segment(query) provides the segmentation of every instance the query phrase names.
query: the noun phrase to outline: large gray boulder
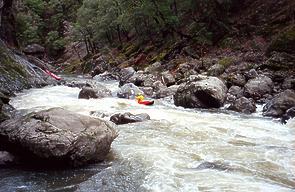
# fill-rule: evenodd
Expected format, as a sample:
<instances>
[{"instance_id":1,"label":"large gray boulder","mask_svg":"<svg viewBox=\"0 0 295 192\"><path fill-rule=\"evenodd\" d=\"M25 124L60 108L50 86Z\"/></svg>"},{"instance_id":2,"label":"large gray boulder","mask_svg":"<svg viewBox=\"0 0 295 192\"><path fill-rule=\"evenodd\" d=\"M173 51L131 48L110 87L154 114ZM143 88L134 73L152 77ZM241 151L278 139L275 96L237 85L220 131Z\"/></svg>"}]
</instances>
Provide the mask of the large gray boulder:
<instances>
[{"instance_id":1,"label":"large gray boulder","mask_svg":"<svg viewBox=\"0 0 295 192\"><path fill-rule=\"evenodd\" d=\"M79 93L78 98L81 99L88 99L95 98L93 99L99 98L110 97L112 95L110 90L109 90L106 88L102 86L99 88L83 87L81 91Z\"/></svg>"},{"instance_id":2,"label":"large gray boulder","mask_svg":"<svg viewBox=\"0 0 295 192\"><path fill-rule=\"evenodd\" d=\"M18 152L21 157L25 157L31 159L31 162L37 162L46 166L49 161L53 166L66 165L79 166L91 162L101 161L104 160L110 149L112 141L117 137L117 133L111 125L104 121L81 115L59 108L54 108L48 110L32 113L22 117L18 117L14 119L7 120L0 125L0 145L7 147L8 151Z\"/></svg>"},{"instance_id":3,"label":"large gray boulder","mask_svg":"<svg viewBox=\"0 0 295 192\"><path fill-rule=\"evenodd\" d=\"M133 67L129 67L121 69L118 75L120 80L120 84L121 86L129 82L129 80L128 82L129 78L131 78L136 72Z\"/></svg>"},{"instance_id":4,"label":"large gray boulder","mask_svg":"<svg viewBox=\"0 0 295 192\"><path fill-rule=\"evenodd\" d=\"M272 92L274 85L272 81L269 77L262 75L261 75L257 77L248 81L245 86L245 90L244 93L246 97L251 97L255 99L259 99L263 97L263 95L268 94L269 94Z\"/></svg>"},{"instance_id":5,"label":"large gray boulder","mask_svg":"<svg viewBox=\"0 0 295 192\"><path fill-rule=\"evenodd\" d=\"M120 98L128 98L133 97L138 94L143 94L143 91L138 88L137 86L132 83L128 83L124 85L123 85L117 93L117 96Z\"/></svg>"},{"instance_id":6,"label":"large gray boulder","mask_svg":"<svg viewBox=\"0 0 295 192\"><path fill-rule=\"evenodd\" d=\"M170 72L168 71L163 72L161 74L161 78L165 85L169 87L170 86L174 85L176 82L174 75Z\"/></svg>"},{"instance_id":7,"label":"large gray boulder","mask_svg":"<svg viewBox=\"0 0 295 192\"><path fill-rule=\"evenodd\" d=\"M123 83L119 82L121 83L121 85L129 83L132 83L137 86L142 86L149 87L156 81L157 77L151 74L147 74L142 71L137 71L139 72L134 73L128 80Z\"/></svg>"},{"instance_id":8,"label":"large gray boulder","mask_svg":"<svg viewBox=\"0 0 295 192\"><path fill-rule=\"evenodd\" d=\"M265 116L280 117L289 109L295 106L295 92L292 90L285 90L284 92L280 93L277 95L270 101L264 106L263 111L263 115Z\"/></svg>"},{"instance_id":9,"label":"large gray boulder","mask_svg":"<svg viewBox=\"0 0 295 192\"><path fill-rule=\"evenodd\" d=\"M209 76L194 75L189 78L190 80L186 83L182 84L178 89L174 97L174 101L175 105L184 107L189 108L217 108L222 107L226 97L227 89L226 85L218 78Z\"/></svg>"},{"instance_id":10,"label":"large gray boulder","mask_svg":"<svg viewBox=\"0 0 295 192\"><path fill-rule=\"evenodd\" d=\"M242 97L234 101L234 103L230 105L228 109L235 111L240 112L247 114L250 114L256 111L256 108L255 103L252 99L244 98L246 97Z\"/></svg>"},{"instance_id":11,"label":"large gray boulder","mask_svg":"<svg viewBox=\"0 0 295 192\"><path fill-rule=\"evenodd\" d=\"M168 87L164 87L155 92L154 98L158 99L160 98L164 98L170 96L175 95L175 94L177 91L179 87L179 85L175 85Z\"/></svg>"}]
</instances>

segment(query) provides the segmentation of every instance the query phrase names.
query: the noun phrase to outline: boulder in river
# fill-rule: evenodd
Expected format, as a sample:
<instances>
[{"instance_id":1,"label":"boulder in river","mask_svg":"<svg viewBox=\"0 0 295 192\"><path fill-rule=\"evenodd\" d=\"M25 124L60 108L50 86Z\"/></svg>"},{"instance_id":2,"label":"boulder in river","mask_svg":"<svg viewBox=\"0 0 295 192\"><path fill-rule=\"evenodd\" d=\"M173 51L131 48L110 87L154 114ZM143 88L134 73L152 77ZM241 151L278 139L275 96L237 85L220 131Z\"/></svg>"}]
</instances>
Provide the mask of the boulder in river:
<instances>
[{"instance_id":1,"label":"boulder in river","mask_svg":"<svg viewBox=\"0 0 295 192\"><path fill-rule=\"evenodd\" d=\"M120 80L120 84L121 86L127 83L128 83L128 79L132 77L135 73L136 72L133 67L129 67L121 69L118 75Z\"/></svg>"},{"instance_id":2,"label":"boulder in river","mask_svg":"<svg viewBox=\"0 0 295 192\"><path fill-rule=\"evenodd\" d=\"M131 96L135 96L137 94L143 94L143 91L138 88L137 86L132 83L128 83L128 84L123 85L118 92L117 95L120 98L128 98L128 100Z\"/></svg>"},{"instance_id":3,"label":"boulder in river","mask_svg":"<svg viewBox=\"0 0 295 192\"><path fill-rule=\"evenodd\" d=\"M112 117L111 115L110 121L111 121L118 125L122 124L126 124L131 123L140 122L148 120L150 120L150 116L149 115L145 113L134 115L128 112L122 114L121 113L113 115Z\"/></svg>"},{"instance_id":4,"label":"boulder in river","mask_svg":"<svg viewBox=\"0 0 295 192\"><path fill-rule=\"evenodd\" d=\"M145 87L146 86L150 86L146 84L148 84L148 81L152 83L150 83L151 85L154 81L154 76L151 74L146 74L142 71L138 71L135 73L129 78L125 81L124 82L120 81L120 85L123 85L128 83L132 83L137 86L144 86L145 81L146 83Z\"/></svg>"},{"instance_id":5,"label":"boulder in river","mask_svg":"<svg viewBox=\"0 0 295 192\"><path fill-rule=\"evenodd\" d=\"M269 77L262 75L261 75L257 77L248 81L245 86L245 90L244 93L246 97L251 97L255 99L259 99L263 97L263 95L271 93L274 86L273 82L272 81Z\"/></svg>"},{"instance_id":6,"label":"boulder in river","mask_svg":"<svg viewBox=\"0 0 295 192\"><path fill-rule=\"evenodd\" d=\"M98 98L102 98L111 96L111 91L106 88L102 86L101 88L95 88L87 87L83 87L78 96L79 99L89 99L94 98L94 99Z\"/></svg>"},{"instance_id":7,"label":"boulder in river","mask_svg":"<svg viewBox=\"0 0 295 192\"><path fill-rule=\"evenodd\" d=\"M234 101L235 102L231 105L230 105L228 109L235 111L244 113L249 114L250 114L256 111L256 108L255 103L252 99L244 98L246 97L242 97L238 99Z\"/></svg>"},{"instance_id":8,"label":"boulder in river","mask_svg":"<svg viewBox=\"0 0 295 192\"><path fill-rule=\"evenodd\" d=\"M78 114L59 108L53 108L48 110L32 113L22 117L17 117L14 119L7 120L0 125L0 146L7 146L7 151L11 151L20 156L28 159L32 162L46 166L51 165L55 166L64 165L80 166L90 162L100 161L104 160L110 149L112 141L117 137L117 133L111 125L105 121Z\"/></svg>"},{"instance_id":9,"label":"boulder in river","mask_svg":"<svg viewBox=\"0 0 295 192\"><path fill-rule=\"evenodd\" d=\"M186 83L180 85L174 97L174 101L175 105L184 107L189 108L218 108L222 106L225 100L227 91L227 87L221 80L216 77L197 75L193 75L189 78L190 80Z\"/></svg>"},{"instance_id":10,"label":"boulder in river","mask_svg":"<svg viewBox=\"0 0 295 192\"><path fill-rule=\"evenodd\" d=\"M270 101L264 106L263 111L263 115L268 116L276 117L280 117L289 109L295 106L295 92L292 90L285 90L284 92L280 93L277 95Z\"/></svg>"},{"instance_id":11,"label":"boulder in river","mask_svg":"<svg viewBox=\"0 0 295 192\"><path fill-rule=\"evenodd\" d=\"M174 75L170 72L168 71L163 72L161 74L161 78L166 86L169 86L167 87L174 85L176 82Z\"/></svg>"},{"instance_id":12,"label":"boulder in river","mask_svg":"<svg viewBox=\"0 0 295 192\"><path fill-rule=\"evenodd\" d=\"M155 93L154 97L157 98L157 99L166 97L174 95L176 93L179 86L180 85L175 85L168 87L164 87L155 92Z\"/></svg>"}]
</instances>

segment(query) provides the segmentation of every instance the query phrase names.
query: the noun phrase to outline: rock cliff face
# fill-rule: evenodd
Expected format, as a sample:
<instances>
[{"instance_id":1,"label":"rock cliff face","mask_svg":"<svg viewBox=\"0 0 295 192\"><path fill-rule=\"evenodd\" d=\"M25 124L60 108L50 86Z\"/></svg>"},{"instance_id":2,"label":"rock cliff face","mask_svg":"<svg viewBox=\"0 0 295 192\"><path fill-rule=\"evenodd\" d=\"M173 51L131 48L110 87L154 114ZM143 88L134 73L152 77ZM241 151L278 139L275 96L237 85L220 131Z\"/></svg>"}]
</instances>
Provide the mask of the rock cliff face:
<instances>
[{"instance_id":1,"label":"rock cliff face","mask_svg":"<svg viewBox=\"0 0 295 192\"><path fill-rule=\"evenodd\" d=\"M5 92L12 93L24 89L34 87L39 87L44 86L52 82L50 78L38 67L31 63L27 61L25 57L21 55L16 54L12 51L7 48L4 42L0 41L0 83L1 81L0 87L0 91Z\"/></svg>"}]
</instances>

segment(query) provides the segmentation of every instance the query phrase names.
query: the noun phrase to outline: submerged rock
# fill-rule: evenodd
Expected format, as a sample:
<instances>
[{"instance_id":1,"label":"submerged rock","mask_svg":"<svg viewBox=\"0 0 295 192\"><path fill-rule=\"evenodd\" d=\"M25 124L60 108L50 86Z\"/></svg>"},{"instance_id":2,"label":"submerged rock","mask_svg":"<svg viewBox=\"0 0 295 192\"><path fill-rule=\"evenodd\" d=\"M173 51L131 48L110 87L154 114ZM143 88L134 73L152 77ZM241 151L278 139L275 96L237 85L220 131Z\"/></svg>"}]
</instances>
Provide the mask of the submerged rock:
<instances>
[{"instance_id":1,"label":"submerged rock","mask_svg":"<svg viewBox=\"0 0 295 192\"><path fill-rule=\"evenodd\" d=\"M195 169L197 170L212 169L220 171L226 171L231 170L234 168L230 167L230 165L219 162L208 162L206 161L202 163Z\"/></svg>"},{"instance_id":2,"label":"submerged rock","mask_svg":"<svg viewBox=\"0 0 295 192\"><path fill-rule=\"evenodd\" d=\"M190 76L190 81L184 84L180 85L174 97L174 101L175 105L184 107L189 108L218 108L222 106L224 102L226 97L227 89L226 85L219 79L215 77L210 77L198 75L198 76L192 75L194 76Z\"/></svg>"},{"instance_id":3,"label":"submerged rock","mask_svg":"<svg viewBox=\"0 0 295 192\"><path fill-rule=\"evenodd\" d=\"M111 121L118 125L122 124L126 124L131 123L140 122L148 120L150 120L150 116L149 115L145 113L134 115L128 112L127 113L121 114L121 113L113 115L112 117L111 115L110 121Z\"/></svg>"},{"instance_id":4,"label":"submerged rock","mask_svg":"<svg viewBox=\"0 0 295 192\"><path fill-rule=\"evenodd\" d=\"M6 146L8 151L13 151L17 153L22 157L25 157L35 163L35 162L45 166L49 165L45 163L51 162L53 166L66 165L71 165L76 166L83 165L90 162L94 162L104 160L110 149L112 141L117 137L117 133L111 125L104 121L86 116L76 114L60 108L55 108L47 110L29 114L23 117L19 117L5 121L0 127L0 146Z\"/></svg>"}]
</instances>

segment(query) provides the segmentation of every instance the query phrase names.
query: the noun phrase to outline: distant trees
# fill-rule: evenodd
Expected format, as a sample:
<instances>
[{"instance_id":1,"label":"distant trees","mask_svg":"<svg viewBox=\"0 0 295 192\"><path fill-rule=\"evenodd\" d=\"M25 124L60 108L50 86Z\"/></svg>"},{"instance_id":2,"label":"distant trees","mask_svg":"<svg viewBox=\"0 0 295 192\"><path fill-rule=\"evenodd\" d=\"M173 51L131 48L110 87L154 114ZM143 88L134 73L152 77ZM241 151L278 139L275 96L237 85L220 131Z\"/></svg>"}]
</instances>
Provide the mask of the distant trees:
<instances>
[{"instance_id":1,"label":"distant trees","mask_svg":"<svg viewBox=\"0 0 295 192\"><path fill-rule=\"evenodd\" d=\"M76 17L76 12L82 3L82 0L21 0L21 5L18 9L16 17L17 25L17 38L21 46L25 46L32 43L37 43L45 46L47 51L50 56L56 56L60 54L64 48L65 44L64 35L64 21L75 21Z\"/></svg>"},{"instance_id":2,"label":"distant trees","mask_svg":"<svg viewBox=\"0 0 295 192\"><path fill-rule=\"evenodd\" d=\"M99 43L122 43L122 39L129 39L133 35L142 40L152 39L156 35L160 35L163 37L170 37L177 36L182 38L199 39L205 39L209 42L216 40L228 30L227 25L227 17L231 7L237 0L84 0L82 6L78 11L76 28L77 32L76 34L78 39L85 41L90 51L95 51Z\"/></svg>"},{"instance_id":3,"label":"distant trees","mask_svg":"<svg viewBox=\"0 0 295 192\"><path fill-rule=\"evenodd\" d=\"M133 37L141 41L151 41L160 38L174 38L189 39L197 42L210 44L218 40L229 31L227 18L233 6L234 6L242 0L20 0L22 4L17 13L18 40L22 46L33 43L37 43L45 45L46 49L50 55L55 56L62 52L66 43L64 36L64 22L69 21L75 23L75 36L76 40L85 42L88 52L91 53L95 52L101 44L109 44L119 46Z\"/></svg>"}]
</instances>

